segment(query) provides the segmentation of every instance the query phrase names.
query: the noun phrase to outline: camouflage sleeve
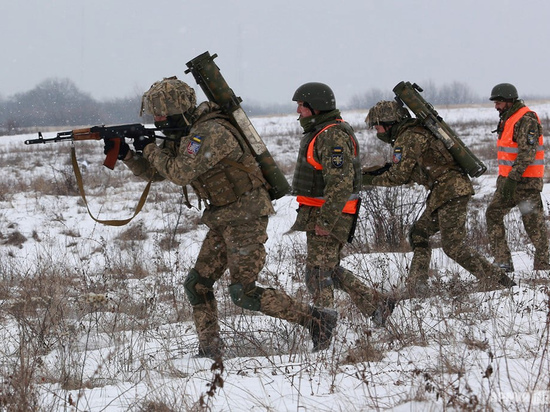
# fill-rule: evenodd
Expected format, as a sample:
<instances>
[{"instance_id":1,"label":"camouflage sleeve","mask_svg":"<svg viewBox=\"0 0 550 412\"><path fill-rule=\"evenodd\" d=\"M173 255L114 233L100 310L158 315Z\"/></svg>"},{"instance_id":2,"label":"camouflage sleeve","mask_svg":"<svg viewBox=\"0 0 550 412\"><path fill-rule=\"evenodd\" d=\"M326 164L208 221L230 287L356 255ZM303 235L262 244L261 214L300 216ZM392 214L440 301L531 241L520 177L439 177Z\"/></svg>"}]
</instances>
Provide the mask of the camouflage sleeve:
<instances>
[{"instance_id":1,"label":"camouflage sleeve","mask_svg":"<svg viewBox=\"0 0 550 412\"><path fill-rule=\"evenodd\" d=\"M220 123L214 120L210 120L202 123L192 128L189 135L182 138L177 152L164 150L155 145L147 145L142 153L144 157L156 171L172 182L183 186L190 183L206 172L236 149L240 145L231 132Z\"/></svg>"},{"instance_id":2,"label":"camouflage sleeve","mask_svg":"<svg viewBox=\"0 0 550 412\"><path fill-rule=\"evenodd\" d=\"M424 147L425 139L422 135L409 131L405 131L402 135L397 138L393 146L393 152L391 166L387 171L380 175L373 178L371 184L377 186L384 186L388 187L401 185L411 183L411 178L414 169L417 165L418 161L421 157Z\"/></svg>"},{"instance_id":3,"label":"camouflage sleeve","mask_svg":"<svg viewBox=\"0 0 550 412\"><path fill-rule=\"evenodd\" d=\"M514 180L519 181L526 168L534 161L538 147L538 143L539 137L542 133L542 128L533 112L528 112L517 123L514 130L514 140L518 145L518 154L513 166L509 174L509 177Z\"/></svg>"},{"instance_id":4,"label":"camouflage sleeve","mask_svg":"<svg viewBox=\"0 0 550 412\"><path fill-rule=\"evenodd\" d=\"M161 181L166 179L158 173L156 171L150 164L141 154L133 153L133 156L129 160L125 160L124 163L133 173L134 175L147 181Z\"/></svg>"},{"instance_id":5,"label":"camouflage sleeve","mask_svg":"<svg viewBox=\"0 0 550 412\"><path fill-rule=\"evenodd\" d=\"M322 172L325 185L324 190L325 203L321 208L318 224L330 230L339 218L343 209L353 192L354 174L353 160L354 150L352 139L345 131L337 127L333 127L328 129L317 137L315 144L316 158L323 167Z\"/></svg>"}]
</instances>

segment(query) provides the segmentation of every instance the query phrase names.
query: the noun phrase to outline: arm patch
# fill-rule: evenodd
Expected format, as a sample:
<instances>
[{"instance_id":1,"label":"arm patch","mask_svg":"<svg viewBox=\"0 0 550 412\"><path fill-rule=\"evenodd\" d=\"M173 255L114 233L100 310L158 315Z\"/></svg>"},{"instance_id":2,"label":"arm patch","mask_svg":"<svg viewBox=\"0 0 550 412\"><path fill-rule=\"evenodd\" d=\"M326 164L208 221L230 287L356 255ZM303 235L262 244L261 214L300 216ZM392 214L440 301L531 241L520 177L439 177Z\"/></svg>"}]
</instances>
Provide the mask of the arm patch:
<instances>
[{"instance_id":1,"label":"arm patch","mask_svg":"<svg viewBox=\"0 0 550 412\"><path fill-rule=\"evenodd\" d=\"M529 145L533 145L538 142L538 138L537 133L535 130L530 129L527 134L527 142Z\"/></svg>"},{"instance_id":2,"label":"arm patch","mask_svg":"<svg viewBox=\"0 0 550 412\"><path fill-rule=\"evenodd\" d=\"M393 156L393 163L396 164L400 162L402 158L402 147L397 147L394 149Z\"/></svg>"},{"instance_id":3,"label":"arm patch","mask_svg":"<svg viewBox=\"0 0 550 412\"><path fill-rule=\"evenodd\" d=\"M202 137L197 135L194 135L189 141L186 152L190 155L195 156L198 152L202 144Z\"/></svg>"},{"instance_id":4,"label":"arm patch","mask_svg":"<svg viewBox=\"0 0 550 412\"><path fill-rule=\"evenodd\" d=\"M344 161L343 148L339 146L335 146L337 147L333 147L331 158L332 162L332 165L337 168L341 168L344 164Z\"/></svg>"}]
</instances>

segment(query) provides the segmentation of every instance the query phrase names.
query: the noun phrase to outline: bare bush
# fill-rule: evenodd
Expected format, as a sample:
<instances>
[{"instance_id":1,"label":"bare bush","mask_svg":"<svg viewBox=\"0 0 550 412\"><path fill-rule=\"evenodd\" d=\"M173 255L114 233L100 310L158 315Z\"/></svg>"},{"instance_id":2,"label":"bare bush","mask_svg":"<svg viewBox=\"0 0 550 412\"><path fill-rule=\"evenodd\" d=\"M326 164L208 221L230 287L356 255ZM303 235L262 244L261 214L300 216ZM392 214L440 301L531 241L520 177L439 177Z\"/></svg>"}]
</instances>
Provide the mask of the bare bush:
<instances>
[{"instance_id":1,"label":"bare bush","mask_svg":"<svg viewBox=\"0 0 550 412\"><path fill-rule=\"evenodd\" d=\"M547 390L550 301L547 274L518 273L523 285L510 291L474 292L468 273L448 262L442 252L434 247L433 282L440 295L424 299L409 299L399 302L385 329L376 327L338 290L335 296L339 319L330 350L311 354L311 341L307 329L236 307L227 292L230 280L225 275L215 286L222 334L227 349L222 370L210 360L193 358L198 346L190 306L182 284L197 255L204 233L195 196L189 195L193 208L187 210L181 188L171 184L155 183L141 216L125 227L107 228L94 224L87 216L83 202L74 197L74 183L68 152L46 149L40 156L22 145L10 152L19 164L0 185L0 338L0 410L89 410L96 399L114 395L102 409L116 408L135 411L228 410L236 408L270 410L310 408L313 403L319 411L336 410L410 408L472 410L527 410L525 402L506 402L504 391L511 386L527 394ZM416 186L365 189L355 241L346 246L343 265L371 287L390 289L407 276L410 257L407 235L410 225L422 210L426 194ZM96 142L90 142L89 148L77 147L90 206L104 215L131 212L144 185L123 168L104 173ZM311 299L304 283L305 241L300 234L269 237L267 261L258 281L264 286L279 288L306 304ZM468 212L468 233L472 247L487 253L484 212L490 191L473 199ZM299 134L293 127L278 133L275 120L271 136L287 176L292 176ZM390 146L378 142L371 131L360 129L364 165L383 164ZM512 214L507 222L514 255L531 254L517 214ZM477 139L474 146L488 164L493 161L495 141ZM272 220L277 235L289 229L280 220L292 203L282 199ZM473 130L484 126L471 125L463 129L467 139L475 139ZM492 167L475 187L494 178ZM10 151L0 152L5 165ZM538 400L532 395L533 411Z\"/></svg>"},{"instance_id":2,"label":"bare bush","mask_svg":"<svg viewBox=\"0 0 550 412\"><path fill-rule=\"evenodd\" d=\"M422 211L426 195L420 190L402 186L393 188L371 187L363 191L363 199L361 205L361 217L359 221L360 231L364 236L361 240L367 252L381 252L398 251L403 252L409 250L408 241L408 233L412 224Z\"/></svg>"}]
</instances>

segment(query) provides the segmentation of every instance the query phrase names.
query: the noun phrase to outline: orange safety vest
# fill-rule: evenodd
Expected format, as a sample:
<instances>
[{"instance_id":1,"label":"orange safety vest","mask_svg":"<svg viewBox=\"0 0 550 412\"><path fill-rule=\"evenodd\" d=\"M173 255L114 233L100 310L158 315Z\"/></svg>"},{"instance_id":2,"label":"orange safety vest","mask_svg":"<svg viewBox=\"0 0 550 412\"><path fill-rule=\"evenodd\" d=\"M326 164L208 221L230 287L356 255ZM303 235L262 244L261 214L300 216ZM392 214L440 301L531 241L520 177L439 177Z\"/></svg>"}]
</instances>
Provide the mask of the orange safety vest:
<instances>
[{"instance_id":1,"label":"orange safety vest","mask_svg":"<svg viewBox=\"0 0 550 412\"><path fill-rule=\"evenodd\" d=\"M322 165L314 159L314 145L317 138L320 134L329 128L337 125L339 123L334 123L329 125L328 125L319 131L312 139L308 146L306 158L307 158L307 162L317 170L322 170ZM303 196L299 195L296 199L299 205L303 205L316 207L320 207L324 204L326 200L322 198ZM358 198L355 198L347 201L342 211L343 213L350 214L355 214L357 210ZM354 147L354 153L356 156L357 152L355 141L352 139ZM338 122L342 122L344 120L337 119Z\"/></svg>"},{"instance_id":2,"label":"orange safety vest","mask_svg":"<svg viewBox=\"0 0 550 412\"><path fill-rule=\"evenodd\" d=\"M498 154L499 175L507 178L517 157L518 153L518 147L517 143L513 141L514 127L517 122L530 110L528 107L523 107L516 112L506 121L501 135L497 142ZM543 138L541 134L538 139L538 146L534 162L528 166L521 177L538 178L544 177L544 161ZM540 121L537 114L537 120Z\"/></svg>"}]
</instances>

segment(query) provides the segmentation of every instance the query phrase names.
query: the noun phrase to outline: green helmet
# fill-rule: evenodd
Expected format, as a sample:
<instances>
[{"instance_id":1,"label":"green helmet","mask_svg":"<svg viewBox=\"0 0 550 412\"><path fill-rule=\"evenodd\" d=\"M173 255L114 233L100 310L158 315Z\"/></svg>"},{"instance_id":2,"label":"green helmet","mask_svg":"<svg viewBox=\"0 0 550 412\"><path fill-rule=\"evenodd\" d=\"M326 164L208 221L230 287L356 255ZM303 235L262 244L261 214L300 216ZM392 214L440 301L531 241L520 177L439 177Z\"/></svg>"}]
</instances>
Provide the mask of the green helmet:
<instances>
[{"instance_id":1,"label":"green helmet","mask_svg":"<svg viewBox=\"0 0 550 412\"><path fill-rule=\"evenodd\" d=\"M195 91L183 81L178 80L176 75L156 82L152 85L148 91L143 94L140 116L145 112L154 116L170 116L184 113L196 106L196 98Z\"/></svg>"},{"instance_id":2,"label":"green helmet","mask_svg":"<svg viewBox=\"0 0 550 412\"><path fill-rule=\"evenodd\" d=\"M518 94L517 90L515 86L509 83L501 83L494 86L491 92L490 101L513 101L518 98Z\"/></svg>"},{"instance_id":3,"label":"green helmet","mask_svg":"<svg viewBox=\"0 0 550 412\"><path fill-rule=\"evenodd\" d=\"M370 109L365 119L368 128L371 128L375 125L384 124L391 124L396 123L411 117L409 111L395 101L380 101Z\"/></svg>"},{"instance_id":4,"label":"green helmet","mask_svg":"<svg viewBox=\"0 0 550 412\"><path fill-rule=\"evenodd\" d=\"M336 103L334 93L328 85L316 82L311 82L309 83L305 83L296 90L292 99L294 101L301 101L307 103L312 109L322 111L327 111L336 109Z\"/></svg>"}]
</instances>

